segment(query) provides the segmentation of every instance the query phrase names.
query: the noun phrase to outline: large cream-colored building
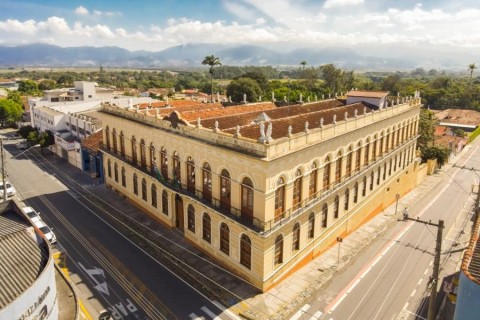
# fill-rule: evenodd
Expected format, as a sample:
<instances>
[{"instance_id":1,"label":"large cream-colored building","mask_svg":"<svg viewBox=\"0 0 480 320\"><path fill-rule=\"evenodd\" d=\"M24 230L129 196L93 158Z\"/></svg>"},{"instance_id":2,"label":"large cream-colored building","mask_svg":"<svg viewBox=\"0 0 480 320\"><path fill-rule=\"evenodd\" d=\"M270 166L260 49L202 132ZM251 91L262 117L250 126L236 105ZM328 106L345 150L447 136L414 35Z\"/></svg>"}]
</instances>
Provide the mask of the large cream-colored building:
<instances>
[{"instance_id":1,"label":"large cream-colored building","mask_svg":"<svg viewBox=\"0 0 480 320\"><path fill-rule=\"evenodd\" d=\"M338 237L344 237L416 186L415 155L420 105L420 96L388 99L388 93L354 91L355 100L363 94L367 101L346 105L344 100L331 99L280 108L269 102L243 105L225 108L218 104L200 104L193 106L158 108L142 105L126 108L107 103L103 104L103 147L106 184L123 194L147 212L171 227L180 229L187 239L260 289L267 290L335 243Z\"/></svg>"}]
</instances>

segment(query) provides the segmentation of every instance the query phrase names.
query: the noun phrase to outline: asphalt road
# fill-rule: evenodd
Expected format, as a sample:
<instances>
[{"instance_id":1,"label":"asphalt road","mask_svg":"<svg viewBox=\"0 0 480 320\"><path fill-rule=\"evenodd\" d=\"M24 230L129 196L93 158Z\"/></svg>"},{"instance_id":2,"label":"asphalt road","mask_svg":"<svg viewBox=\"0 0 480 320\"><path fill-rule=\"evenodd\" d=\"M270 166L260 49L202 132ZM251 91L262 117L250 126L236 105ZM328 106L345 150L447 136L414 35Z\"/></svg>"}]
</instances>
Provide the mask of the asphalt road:
<instances>
[{"instance_id":1,"label":"asphalt road","mask_svg":"<svg viewBox=\"0 0 480 320\"><path fill-rule=\"evenodd\" d=\"M320 294L310 303L309 312L304 314L302 319L356 320L393 319L426 319L427 315L433 262L438 228L412 221L397 221L392 228L355 259L351 265L336 276L331 283L323 287ZM442 270L452 256L449 252L458 249L455 239L462 230L461 223L471 214L475 196L472 192L472 185L479 185L480 151L477 141L458 161L456 166L445 172L444 180L413 206L408 209L409 217L429 221L437 224L441 218L445 223L443 235L441 263ZM441 292L441 281L446 270L442 271L438 288ZM440 304L438 300L437 311Z\"/></svg>"},{"instance_id":2,"label":"asphalt road","mask_svg":"<svg viewBox=\"0 0 480 320\"><path fill-rule=\"evenodd\" d=\"M102 306L111 311L114 319L230 319L231 317L222 313L216 305L171 272L146 252L125 237L104 219L99 208L85 201L79 191L57 179L60 175L57 168L51 166L48 157L43 158L33 149L23 153L12 144L4 146L11 156L6 153L6 165L9 178L15 186L19 197L27 204L41 212L41 216L54 231L60 244L68 254L67 263L72 277L90 290L91 294L88 298L99 310ZM39 157L35 164L29 157L34 154Z\"/></svg>"}]
</instances>

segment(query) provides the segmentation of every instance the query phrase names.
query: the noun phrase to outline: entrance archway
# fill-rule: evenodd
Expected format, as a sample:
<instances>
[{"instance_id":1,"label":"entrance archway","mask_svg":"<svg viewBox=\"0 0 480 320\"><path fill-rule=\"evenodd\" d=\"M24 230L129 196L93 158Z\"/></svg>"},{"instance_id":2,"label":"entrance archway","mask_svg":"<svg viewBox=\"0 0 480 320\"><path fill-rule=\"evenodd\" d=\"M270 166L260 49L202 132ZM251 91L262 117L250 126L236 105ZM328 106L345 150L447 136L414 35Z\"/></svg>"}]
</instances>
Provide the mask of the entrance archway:
<instances>
[{"instance_id":1,"label":"entrance archway","mask_svg":"<svg viewBox=\"0 0 480 320\"><path fill-rule=\"evenodd\" d=\"M176 194L175 197L175 210L176 220L175 224L177 228L183 231L184 229L184 215L183 200L179 194Z\"/></svg>"}]
</instances>

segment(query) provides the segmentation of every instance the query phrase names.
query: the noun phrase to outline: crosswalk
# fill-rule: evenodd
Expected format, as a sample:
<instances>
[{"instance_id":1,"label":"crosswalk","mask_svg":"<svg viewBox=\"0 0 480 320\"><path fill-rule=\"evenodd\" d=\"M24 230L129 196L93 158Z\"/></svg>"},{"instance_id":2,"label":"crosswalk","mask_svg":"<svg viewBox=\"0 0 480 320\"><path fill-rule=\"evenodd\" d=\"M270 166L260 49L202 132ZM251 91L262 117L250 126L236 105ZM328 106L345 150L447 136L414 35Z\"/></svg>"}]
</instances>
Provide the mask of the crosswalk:
<instances>
[{"instance_id":1,"label":"crosswalk","mask_svg":"<svg viewBox=\"0 0 480 320\"><path fill-rule=\"evenodd\" d=\"M212 301L212 302L218 309L222 310L221 316L217 314L212 311L206 306L202 306L197 312L193 312L189 314L190 319L193 320L223 320L227 319L232 320L241 320L241 318L236 315L232 312L224 307L219 303L216 301Z\"/></svg>"},{"instance_id":2,"label":"crosswalk","mask_svg":"<svg viewBox=\"0 0 480 320\"><path fill-rule=\"evenodd\" d=\"M317 311L313 312L314 311L309 309L312 307L308 304L305 304L302 308L297 311L290 319L291 320L318 320L323 318L320 318L324 315L321 311ZM333 318L329 318L328 320L333 320Z\"/></svg>"}]
</instances>

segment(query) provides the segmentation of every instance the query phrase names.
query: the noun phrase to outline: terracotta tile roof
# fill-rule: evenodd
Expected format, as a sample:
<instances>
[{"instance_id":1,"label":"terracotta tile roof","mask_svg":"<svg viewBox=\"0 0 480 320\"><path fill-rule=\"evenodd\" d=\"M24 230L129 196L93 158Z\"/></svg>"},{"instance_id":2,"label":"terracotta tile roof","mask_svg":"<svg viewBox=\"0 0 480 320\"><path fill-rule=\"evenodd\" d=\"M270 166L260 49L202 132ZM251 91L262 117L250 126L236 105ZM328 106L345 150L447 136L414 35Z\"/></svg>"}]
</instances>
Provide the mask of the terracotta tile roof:
<instances>
[{"instance_id":1,"label":"terracotta tile roof","mask_svg":"<svg viewBox=\"0 0 480 320\"><path fill-rule=\"evenodd\" d=\"M103 137L102 132L104 130L98 130L100 131L96 132L84 139L82 143L81 142L82 147L86 149L91 152L95 153L100 149L100 145L103 141Z\"/></svg>"},{"instance_id":2,"label":"terracotta tile roof","mask_svg":"<svg viewBox=\"0 0 480 320\"><path fill-rule=\"evenodd\" d=\"M438 112L434 112L436 117L442 122L453 123L458 124L473 125L477 126L480 125L480 112L474 110L458 109L448 109Z\"/></svg>"},{"instance_id":3,"label":"terracotta tile roof","mask_svg":"<svg viewBox=\"0 0 480 320\"><path fill-rule=\"evenodd\" d=\"M376 98L382 98L388 95L389 93L390 92L371 91L362 91L352 90L347 93L346 96L357 97Z\"/></svg>"},{"instance_id":4,"label":"terracotta tile roof","mask_svg":"<svg viewBox=\"0 0 480 320\"><path fill-rule=\"evenodd\" d=\"M276 115L267 112L267 115L272 118L272 138L276 139L288 136L288 127L292 126L292 134L296 134L305 130L305 123L309 122L309 129L319 128L321 119L323 118L323 125L328 125L333 123L334 114L336 117L336 121L343 121L345 118L345 112L347 112L349 118L353 118L355 110L357 110L358 115L363 114L364 108L367 108L367 113L371 112L371 109L364 104L360 103L350 105L333 107L335 108L323 109L319 108L313 111L300 113L298 106L288 117L275 117ZM253 139L258 139L260 136L260 124L257 123L241 126L240 133L243 137L247 137ZM236 123L234 126L222 131L229 133L234 134L236 130ZM218 123L221 130L221 123L221 122ZM267 122L265 127L269 126ZM279 108L283 110L287 108Z\"/></svg>"}]
</instances>

